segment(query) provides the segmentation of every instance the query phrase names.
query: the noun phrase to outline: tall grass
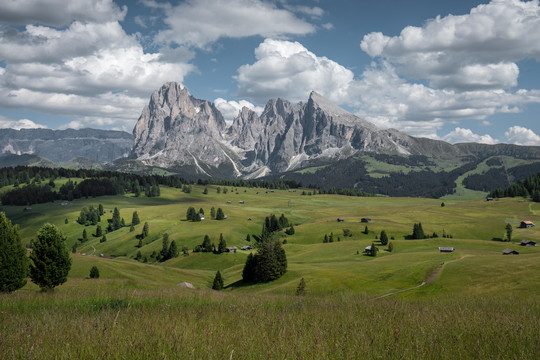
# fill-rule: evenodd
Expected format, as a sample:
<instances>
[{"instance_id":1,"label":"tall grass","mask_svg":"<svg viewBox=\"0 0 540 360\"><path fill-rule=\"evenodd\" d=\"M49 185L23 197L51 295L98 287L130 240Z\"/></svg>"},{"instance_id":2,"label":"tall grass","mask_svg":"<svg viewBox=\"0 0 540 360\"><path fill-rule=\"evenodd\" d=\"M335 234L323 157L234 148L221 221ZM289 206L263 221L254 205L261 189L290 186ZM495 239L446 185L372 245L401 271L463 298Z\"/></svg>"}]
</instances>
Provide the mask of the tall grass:
<instances>
[{"instance_id":1,"label":"tall grass","mask_svg":"<svg viewBox=\"0 0 540 360\"><path fill-rule=\"evenodd\" d=\"M0 296L0 353L4 359L148 359L152 358L243 359L462 359L534 359L540 352L540 321L540 302L536 299L464 297L433 300L370 299L353 295L337 295L326 297L302 297L250 294L221 293L208 290L165 289L157 290L110 290L98 287L79 291L57 291L51 294L29 291Z\"/></svg>"}]
</instances>

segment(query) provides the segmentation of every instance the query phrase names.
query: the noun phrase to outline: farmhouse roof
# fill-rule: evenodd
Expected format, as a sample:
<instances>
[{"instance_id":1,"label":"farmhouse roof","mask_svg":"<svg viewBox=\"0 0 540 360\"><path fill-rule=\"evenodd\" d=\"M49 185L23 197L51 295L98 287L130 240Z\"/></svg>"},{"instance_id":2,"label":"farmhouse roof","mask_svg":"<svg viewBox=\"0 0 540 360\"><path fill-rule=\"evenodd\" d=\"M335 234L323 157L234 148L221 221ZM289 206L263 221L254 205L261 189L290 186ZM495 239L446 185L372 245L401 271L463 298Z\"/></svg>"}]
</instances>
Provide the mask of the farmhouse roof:
<instances>
[{"instance_id":1,"label":"farmhouse roof","mask_svg":"<svg viewBox=\"0 0 540 360\"><path fill-rule=\"evenodd\" d=\"M535 242L531 240L522 240L521 243L522 246L536 246L536 242Z\"/></svg>"},{"instance_id":2,"label":"farmhouse roof","mask_svg":"<svg viewBox=\"0 0 540 360\"><path fill-rule=\"evenodd\" d=\"M438 247L439 251L444 252L453 252L455 250L454 247L439 247L439 249Z\"/></svg>"},{"instance_id":3,"label":"farmhouse roof","mask_svg":"<svg viewBox=\"0 0 540 360\"><path fill-rule=\"evenodd\" d=\"M505 249L502 251L503 255L509 255L513 254L516 255L520 253L512 249Z\"/></svg>"}]
</instances>

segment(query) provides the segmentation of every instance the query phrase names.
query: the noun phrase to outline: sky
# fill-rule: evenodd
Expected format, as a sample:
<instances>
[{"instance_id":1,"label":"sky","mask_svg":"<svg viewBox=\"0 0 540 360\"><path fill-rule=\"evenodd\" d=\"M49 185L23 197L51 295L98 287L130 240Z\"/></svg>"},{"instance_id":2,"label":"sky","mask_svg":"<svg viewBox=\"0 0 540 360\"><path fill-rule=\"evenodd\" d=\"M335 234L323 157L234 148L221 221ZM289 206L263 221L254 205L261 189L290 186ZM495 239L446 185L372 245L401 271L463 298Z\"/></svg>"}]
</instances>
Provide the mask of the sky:
<instances>
[{"instance_id":1,"label":"sky","mask_svg":"<svg viewBox=\"0 0 540 360\"><path fill-rule=\"evenodd\" d=\"M269 99L280 97L293 102L306 101L313 90L353 113L383 128L395 128L412 135L452 142L511 143L521 145L540 145L540 1L499 0L483 1L384 0L370 1L342 0L199 0L175 1L139 0L0 0L0 128L98 128L131 131L153 92L166 82L173 81L183 84L194 97L214 102L229 123L244 105L260 113Z\"/></svg>"}]
</instances>

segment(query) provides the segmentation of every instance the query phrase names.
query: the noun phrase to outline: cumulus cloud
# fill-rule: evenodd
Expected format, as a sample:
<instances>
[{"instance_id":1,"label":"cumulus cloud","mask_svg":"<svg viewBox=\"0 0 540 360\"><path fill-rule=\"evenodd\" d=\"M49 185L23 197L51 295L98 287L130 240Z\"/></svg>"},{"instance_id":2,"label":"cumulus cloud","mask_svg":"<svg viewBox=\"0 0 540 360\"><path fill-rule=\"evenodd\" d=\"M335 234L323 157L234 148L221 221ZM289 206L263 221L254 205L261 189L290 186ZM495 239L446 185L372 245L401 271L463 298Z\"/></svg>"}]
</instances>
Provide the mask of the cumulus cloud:
<instances>
[{"instance_id":1,"label":"cumulus cloud","mask_svg":"<svg viewBox=\"0 0 540 360\"><path fill-rule=\"evenodd\" d=\"M7 108L22 108L70 117L86 126L105 126L122 128L130 131L152 91L168 81L173 80L182 82L185 75L194 70L194 66L188 62L194 54L182 47L172 49L164 48L161 52L149 53L145 51L135 36L127 35L118 22L95 23L75 21L63 30L45 26L28 25L21 31L12 28L4 29L0 34L0 55L6 64L5 68L0 67L0 106ZM105 122L98 119L110 119Z\"/></svg>"},{"instance_id":2,"label":"cumulus cloud","mask_svg":"<svg viewBox=\"0 0 540 360\"><path fill-rule=\"evenodd\" d=\"M509 128L504 134L508 142L519 145L536 146L540 146L540 136L536 134L530 129L515 125Z\"/></svg>"},{"instance_id":3,"label":"cumulus cloud","mask_svg":"<svg viewBox=\"0 0 540 360\"><path fill-rule=\"evenodd\" d=\"M168 10L164 22L169 28L158 33L156 40L162 43L173 43L193 47L204 48L221 38L239 38L253 36L274 37L288 35L302 35L314 32L316 28L311 24L297 17L289 10L277 8L272 2L257 0L188 0ZM150 4L154 1L146 1Z\"/></svg>"},{"instance_id":4,"label":"cumulus cloud","mask_svg":"<svg viewBox=\"0 0 540 360\"><path fill-rule=\"evenodd\" d=\"M47 128L47 126L39 124L36 123L31 120L27 119L22 119L16 120L10 119L0 115L0 128L11 128L16 130L25 129L30 129Z\"/></svg>"},{"instance_id":5,"label":"cumulus cloud","mask_svg":"<svg viewBox=\"0 0 540 360\"><path fill-rule=\"evenodd\" d=\"M515 62L525 58L534 58L540 61L540 9L538 0L524 2L517 0L494 0L487 4L482 4L471 10L469 14L457 16L450 15L429 20L423 27L408 26L402 30L399 36L387 36L379 32L371 33L364 36L360 46L370 56L384 58L398 66L401 74L410 78L429 79L431 87L469 90L490 88L495 89L506 89L517 85L519 70Z\"/></svg>"},{"instance_id":6,"label":"cumulus cloud","mask_svg":"<svg viewBox=\"0 0 540 360\"><path fill-rule=\"evenodd\" d=\"M499 142L498 140L493 138L489 134L483 135L479 135L472 132L473 130L456 127L455 129L443 137L443 141L444 140L451 143L458 143L471 142L489 144L495 144Z\"/></svg>"},{"instance_id":7,"label":"cumulus cloud","mask_svg":"<svg viewBox=\"0 0 540 360\"><path fill-rule=\"evenodd\" d=\"M275 97L282 97L292 101L306 100L312 90L317 91L331 100L339 103L348 96L349 86L354 77L352 71L325 57L318 57L299 43L281 40L267 39L254 50L257 61L253 64L242 65L238 70L238 74L235 78L238 83L238 94L242 97L248 97L257 103L264 103L269 99Z\"/></svg>"},{"instance_id":8,"label":"cumulus cloud","mask_svg":"<svg viewBox=\"0 0 540 360\"><path fill-rule=\"evenodd\" d=\"M222 114L226 122L230 124L239 113L243 107L246 107L260 115L264 109L263 107L257 106L246 100L234 101L228 101L222 98L217 98L214 100L214 104Z\"/></svg>"},{"instance_id":9,"label":"cumulus cloud","mask_svg":"<svg viewBox=\"0 0 540 360\"><path fill-rule=\"evenodd\" d=\"M22 25L30 23L37 23L45 25L58 26L68 25L74 20L94 22L108 22L112 21L123 20L127 12L127 6L120 8L111 0L79 0L75 1L57 0L49 0L45 1L39 0L10 0L2 2L2 10L0 13L0 23L15 25Z\"/></svg>"}]
</instances>

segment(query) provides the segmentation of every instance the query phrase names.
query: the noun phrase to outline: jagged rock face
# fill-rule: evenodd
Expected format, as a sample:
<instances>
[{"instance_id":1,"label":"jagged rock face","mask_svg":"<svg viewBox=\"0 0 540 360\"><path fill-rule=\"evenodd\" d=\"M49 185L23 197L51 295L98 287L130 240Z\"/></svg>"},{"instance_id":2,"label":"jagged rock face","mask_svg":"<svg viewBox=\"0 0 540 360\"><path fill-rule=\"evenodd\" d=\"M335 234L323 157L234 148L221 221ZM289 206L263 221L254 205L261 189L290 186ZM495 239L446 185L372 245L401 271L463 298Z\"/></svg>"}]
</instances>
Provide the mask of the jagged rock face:
<instances>
[{"instance_id":1,"label":"jagged rock face","mask_svg":"<svg viewBox=\"0 0 540 360\"><path fill-rule=\"evenodd\" d=\"M133 144L133 140L131 134L125 132L117 131L90 129L84 129L76 130L72 129L62 130L38 129L23 129L19 130L7 129L0 129L0 153L23 154L31 154L46 158L58 163L65 162L77 157L81 157L102 163L109 162L129 155Z\"/></svg>"},{"instance_id":2,"label":"jagged rock face","mask_svg":"<svg viewBox=\"0 0 540 360\"><path fill-rule=\"evenodd\" d=\"M149 165L154 165L166 167L190 164L200 168L201 162L207 165L217 166L222 163L230 160L222 145L223 135L226 125L222 115L213 104L207 101L196 99L189 94L188 89L176 83L171 82L164 85L152 94L149 104L145 107L133 131L135 142L133 153L139 159Z\"/></svg>"},{"instance_id":3,"label":"jagged rock face","mask_svg":"<svg viewBox=\"0 0 540 360\"><path fill-rule=\"evenodd\" d=\"M234 176L257 177L272 172L280 172L296 169L318 160L330 160L346 158L358 152L374 152L406 155L423 153L427 148L443 153L452 149L452 145L435 140L417 139L395 130L381 130L374 125L342 109L313 91L307 102L294 105L280 98L270 100L260 116L249 108L243 108L228 129L219 111L210 102L193 98L186 89L175 83L167 83L152 95L150 102L143 112L134 130L135 142L134 153L137 158L150 165L169 167L176 165L195 165L204 174L211 167L217 168L225 163L230 166Z\"/></svg>"}]
</instances>

